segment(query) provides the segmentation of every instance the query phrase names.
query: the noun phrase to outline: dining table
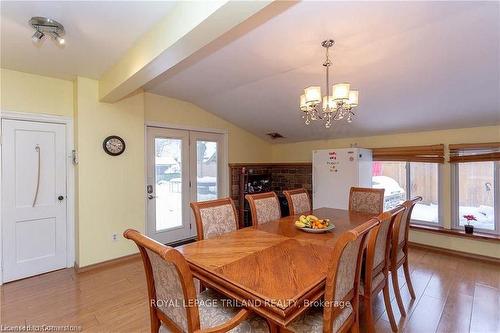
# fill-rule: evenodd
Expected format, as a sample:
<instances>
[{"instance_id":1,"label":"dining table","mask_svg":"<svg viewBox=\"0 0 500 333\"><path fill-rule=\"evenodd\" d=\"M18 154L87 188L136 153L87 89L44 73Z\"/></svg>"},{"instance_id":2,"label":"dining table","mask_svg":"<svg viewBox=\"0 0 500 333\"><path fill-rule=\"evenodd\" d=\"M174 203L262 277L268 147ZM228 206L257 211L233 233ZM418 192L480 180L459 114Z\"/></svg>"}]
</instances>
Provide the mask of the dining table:
<instances>
[{"instance_id":1,"label":"dining table","mask_svg":"<svg viewBox=\"0 0 500 333\"><path fill-rule=\"evenodd\" d=\"M267 223L240 229L212 238L176 247L185 257L195 278L199 279L203 285L216 290L226 296L260 315L279 327L285 327L318 301L324 294L326 276L334 246L342 233L358 226L369 220L375 216L340 209L326 208L319 208L301 215L314 215L321 219L327 218L334 227L331 231L320 233L308 233L294 226L300 215L287 216Z\"/></svg>"}]
</instances>

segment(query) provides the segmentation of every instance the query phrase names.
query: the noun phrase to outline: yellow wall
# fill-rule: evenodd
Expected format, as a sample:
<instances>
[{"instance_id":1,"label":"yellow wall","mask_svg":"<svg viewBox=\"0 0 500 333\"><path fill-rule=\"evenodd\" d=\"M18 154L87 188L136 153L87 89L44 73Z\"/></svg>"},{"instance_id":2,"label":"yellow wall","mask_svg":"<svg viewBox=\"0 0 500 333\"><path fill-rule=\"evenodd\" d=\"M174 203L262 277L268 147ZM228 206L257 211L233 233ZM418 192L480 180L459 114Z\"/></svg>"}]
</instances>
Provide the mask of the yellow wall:
<instances>
[{"instance_id":1,"label":"yellow wall","mask_svg":"<svg viewBox=\"0 0 500 333\"><path fill-rule=\"evenodd\" d=\"M272 158L273 162L304 162L311 161L312 157L312 150L319 149L339 148L348 147L352 144L357 144L358 147L365 147L370 148L404 146L433 144L468 143L496 141L500 141L500 125L495 126L481 127L433 131L408 133L388 135L357 137L349 138L307 141L285 144L276 144L272 146Z\"/></svg>"},{"instance_id":2,"label":"yellow wall","mask_svg":"<svg viewBox=\"0 0 500 333\"><path fill-rule=\"evenodd\" d=\"M80 77L75 82L1 69L1 111L9 111L52 114L73 117L75 145L78 149L80 162L75 171L76 252L77 264L81 267L138 252L135 246L121 237L122 232L127 228L134 228L143 231L145 227L144 177L144 126L145 120L204 128L227 129L229 136L229 162L268 162L271 158L271 145L263 140L238 127L215 116L190 103L151 94L142 93L128 97L114 104L98 102L98 81ZM123 137L127 145L126 153L117 157L112 157L104 153L102 146L103 138L113 134ZM118 241L112 241L112 233L118 234Z\"/></svg>"},{"instance_id":3,"label":"yellow wall","mask_svg":"<svg viewBox=\"0 0 500 333\"><path fill-rule=\"evenodd\" d=\"M446 143L500 141L500 126L358 138L327 140L272 145L248 132L190 103L148 93L135 95L113 104L98 102L98 81L80 77L74 82L1 69L1 108L5 111L12 111L53 114L74 117L75 141L78 145L80 163L76 170L77 236L77 261L81 267L133 253L137 251L131 243L121 238L122 231L129 227L144 230L145 213L144 192L144 121L150 121L196 127L226 129L229 134L229 162L281 162L310 161L312 149L346 147L353 143L368 147ZM412 232L411 239L416 242L500 258L500 247L497 243L475 241L421 232ZM122 135L128 146L123 156L111 157L105 154L101 147L103 138L112 134ZM444 225L450 226L449 165L444 164L444 197L442 203L445 207ZM120 236L117 242L111 240L113 232Z\"/></svg>"},{"instance_id":4,"label":"yellow wall","mask_svg":"<svg viewBox=\"0 0 500 333\"><path fill-rule=\"evenodd\" d=\"M134 228L144 232L145 218L144 185L144 94L138 94L113 104L98 102L98 81L79 77L76 82L78 127L77 136L79 157L78 174L78 209L79 259L78 263L80 267L137 252L134 244L120 236L126 228ZM115 157L108 156L102 149L102 142L109 135L119 135L126 141L126 150L122 155ZM112 233L118 234L118 241L112 241Z\"/></svg>"},{"instance_id":5,"label":"yellow wall","mask_svg":"<svg viewBox=\"0 0 500 333\"><path fill-rule=\"evenodd\" d=\"M15 71L4 69L0 69L1 111L9 111L58 115L71 117L73 114L73 83L70 81L41 76Z\"/></svg>"},{"instance_id":6,"label":"yellow wall","mask_svg":"<svg viewBox=\"0 0 500 333\"><path fill-rule=\"evenodd\" d=\"M206 111L191 103L179 100L148 93L145 93L145 119L148 121L203 128L224 129L228 131L228 159L229 163L242 162L269 162L271 159L271 144L240 128Z\"/></svg>"},{"instance_id":7,"label":"yellow wall","mask_svg":"<svg viewBox=\"0 0 500 333\"><path fill-rule=\"evenodd\" d=\"M410 241L421 244L428 245L461 252L466 252L489 257L500 258L500 244L496 241L484 241L474 240L434 233L411 230L410 235Z\"/></svg>"},{"instance_id":8,"label":"yellow wall","mask_svg":"<svg viewBox=\"0 0 500 333\"><path fill-rule=\"evenodd\" d=\"M308 141L285 144L276 144L272 146L272 162L300 162L311 161L312 155L312 150L318 149L339 148L350 147L351 143L361 147L371 148L380 147L407 146L416 145L466 143L500 141L500 126L470 128L421 132L387 135L363 137ZM413 241L429 245L500 258L500 244L490 242L466 240L462 238L412 231L410 237ZM443 196L440 203L443 207L443 226L451 229L451 177L450 164L445 162L442 166L442 190Z\"/></svg>"}]
</instances>

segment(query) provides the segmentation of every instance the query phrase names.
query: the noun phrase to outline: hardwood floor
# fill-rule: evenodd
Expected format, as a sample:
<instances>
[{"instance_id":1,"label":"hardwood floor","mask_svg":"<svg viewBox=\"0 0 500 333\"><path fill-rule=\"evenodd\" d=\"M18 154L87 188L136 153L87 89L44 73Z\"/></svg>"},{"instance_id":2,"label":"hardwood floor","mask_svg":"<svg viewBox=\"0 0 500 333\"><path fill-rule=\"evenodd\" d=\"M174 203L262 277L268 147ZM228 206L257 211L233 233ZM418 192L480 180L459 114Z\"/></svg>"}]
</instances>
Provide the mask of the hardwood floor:
<instances>
[{"instance_id":1,"label":"hardwood floor","mask_svg":"<svg viewBox=\"0 0 500 333\"><path fill-rule=\"evenodd\" d=\"M145 279L142 264L139 259L131 259L126 262L77 274L73 269L66 269L7 284L0 287L0 324L5 328L10 325L78 325L86 332L149 332L149 315L147 307L147 295ZM412 279L417 298L411 301L402 271L398 275L407 314L406 318L401 318L393 292L391 290L392 306L401 332L439 333L452 332L500 332L500 265L410 248L410 268L412 272ZM377 319L376 326L378 332L390 332L390 327L381 295L375 301L374 315Z\"/></svg>"}]
</instances>

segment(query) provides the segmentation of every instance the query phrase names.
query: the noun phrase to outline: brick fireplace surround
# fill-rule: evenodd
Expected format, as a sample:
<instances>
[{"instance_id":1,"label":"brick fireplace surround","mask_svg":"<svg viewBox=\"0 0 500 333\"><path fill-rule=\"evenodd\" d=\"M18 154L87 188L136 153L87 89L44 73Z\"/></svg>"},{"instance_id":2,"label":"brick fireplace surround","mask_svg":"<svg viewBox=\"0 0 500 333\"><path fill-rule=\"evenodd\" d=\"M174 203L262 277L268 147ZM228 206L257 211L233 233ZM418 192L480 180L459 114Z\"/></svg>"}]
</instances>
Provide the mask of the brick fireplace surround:
<instances>
[{"instance_id":1,"label":"brick fireplace surround","mask_svg":"<svg viewBox=\"0 0 500 333\"><path fill-rule=\"evenodd\" d=\"M276 191L279 195L284 190L299 188L304 188L308 190L311 195L312 188L312 163L261 163L241 163L236 164L230 164L231 190L231 198L234 200L237 210L240 211L240 207L243 202L244 198L242 198L241 179L243 176L243 170L249 174L257 175L266 174L271 174L271 190Z\"/></svg>"}]
</instances>

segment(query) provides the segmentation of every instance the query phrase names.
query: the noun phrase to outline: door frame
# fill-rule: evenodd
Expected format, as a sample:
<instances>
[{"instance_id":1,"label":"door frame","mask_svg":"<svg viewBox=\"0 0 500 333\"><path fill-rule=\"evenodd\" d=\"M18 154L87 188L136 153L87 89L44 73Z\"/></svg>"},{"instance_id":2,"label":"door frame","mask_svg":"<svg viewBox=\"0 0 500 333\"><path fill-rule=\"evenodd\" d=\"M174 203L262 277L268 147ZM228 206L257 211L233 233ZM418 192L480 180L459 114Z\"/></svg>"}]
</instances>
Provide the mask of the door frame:
<instances>
[{"instance_id":1,"label":"door frame","mask_svg":"<svg viewBox=\"0 0 500 333\"><path fill-rule=\"evenodd\" d=\"M67 256L66 265L67 269L75 266L75 253L76 251L75 244L75 167L73 161L73 156L75 152L73 132L73 119L70 117L54 115L6 111L0 110L0 189L2 185L1 169L2 161L2 129L1 122L4 120L11 120L35 122L59 124L65 125L66 139L66 184L67 190L66 194L67 200L66 223L66 250ZM1 195L0 190L0 286L3 282L2 244L2 219L3 215Z\"/></svg>"},{"instance_id":2,"label":"door frame","mask_svg":"<svg viewBox=\"0 0 500 333\"><path fill-rule=\"evenodd\" d=\"M144 190L146 186L148 179L147 169L148 163L147 149L148 141L147 133L148 127L165 129L180 130L202 132L220 134L223 136L222 141L223 157L221 163L222 163L221 188L220 197L226 197L230 195L230 186L228 154L228 131L225 129L207 128L185 125L152 121L145 121L144 130L144 161L145 165L144 172ZM145 213L144 226L144 230L148 233L148 213L147 209L148 201L144 196ZM192 229L192 237L195 237L196 233L196 229Z\"/></svg>"}]
</instances>

